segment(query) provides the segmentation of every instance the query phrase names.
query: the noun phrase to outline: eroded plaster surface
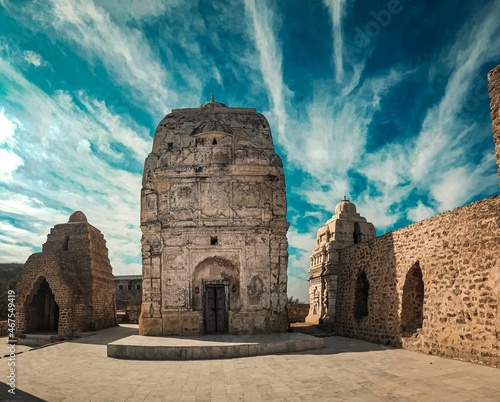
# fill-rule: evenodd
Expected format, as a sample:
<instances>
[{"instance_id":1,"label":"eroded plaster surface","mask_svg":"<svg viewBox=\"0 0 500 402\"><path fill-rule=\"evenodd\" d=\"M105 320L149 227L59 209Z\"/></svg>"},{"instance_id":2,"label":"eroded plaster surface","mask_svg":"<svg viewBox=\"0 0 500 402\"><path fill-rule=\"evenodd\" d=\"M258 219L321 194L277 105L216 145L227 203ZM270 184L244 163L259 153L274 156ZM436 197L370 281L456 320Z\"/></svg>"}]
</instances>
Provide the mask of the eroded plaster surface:
<instances>
[{"instance_id":1,"label":"eroded plaster surface","mask_svg":"<svg viewBox=\"0 0 500 402\"><path fill-rule=\"evenodd\" d=\"M142 252L143 260L143 300L139 331L144 335L197 334L210 332L249 333L281 332L287 330L286 299L287 273L287 233L285 183L281 159L275 152L268 122L264 116L249 108L230 108L213 100L197 108L174 110L161 121L155 133L153 148L145 162L141 203Z\"/></svg>"}]
</instances>

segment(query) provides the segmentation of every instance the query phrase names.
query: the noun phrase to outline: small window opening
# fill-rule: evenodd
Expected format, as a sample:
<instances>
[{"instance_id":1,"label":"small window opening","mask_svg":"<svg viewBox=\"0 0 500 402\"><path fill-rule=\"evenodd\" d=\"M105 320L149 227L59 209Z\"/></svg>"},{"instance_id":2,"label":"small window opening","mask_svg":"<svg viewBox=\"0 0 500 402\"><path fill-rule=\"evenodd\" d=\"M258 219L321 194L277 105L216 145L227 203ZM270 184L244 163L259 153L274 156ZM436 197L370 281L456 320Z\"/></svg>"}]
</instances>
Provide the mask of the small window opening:
<instances>
[{"instance_id":1,"label":"small window opening","mask_svg":"<svg viewBox=\"0 0 500 402\"><path fill-rule=\"evenodd\" d=\"M167 145L167 149L170 150L173 148L173 143L171 142L170 141Z\"/></svg>"},{"instance_id":2,"label":"small window opening","mask_svg":"<svg viewBox=\"0 0 500 402\"><path fill-rule=\"evenodd\" d=\"M136 290L140 290L141 288L141 284L136 284Z\"/></svg>"},{"instance_id":3,"label":"small window opening","mask_svg":"<svg viewBox=\"0 0 500 402\"><path fill-rule=\"evenodd\" d=\"M64 241L63 239L62 250L64 251L68 251L69 243L69 236L65 236Z\"/></svg>"},{"instance_id":4,"label":"small window opening","mask_svg":"<svg viewBox=\"0 0 500 402\"><path fill-rule=\"evenodd\" d=\"M361 235L360 226L358 222L355 222L354 227L354 231L353 236L354 244L357 244L362 242L361 239Z\"/></svg>"},{"instance_id":5,"label":"small window opening","mask_svg":"<svg viewBox=\"0 0 500 402\"><path fill-rule=\"evenodd\" d=\"M217 245L218 243L218 236L211 236L210 239L210 244L213 245Z\"/></svg>"},{"instance_id":6,"label":"small window opening","mask_svg":"<svg viewBox=\"0 0 500 402\"><path fill-rule=\"evenodd\" d=\"M354 311L354 318L359 319L368 316L368 305L369 287L369 283L367 279L365 271L362 271L358 276L356 282L355 288Z\"/></svg>"},{"instance_id":7,"label":"small window opening","mask_svg":"<svg viewBox=\"0 0 500 402\"><path fill-rule=\"evenodd\" d=\"M119 284L121 285L118 285L118 289L121 290L123 290L124 287L123 284Z\"/></svg>"},{"instance_id":8,"label":"small window opening","mask_svg":"<svg viewBox=\"0 0 500 402\"><path fill-rule=\"evenodd\" d=\"M215 137L212 142L213 145L217 145L217 141Z\"/></svg>"},{"instance_id":9,"label":"small window opening","mask_svg":"<svg viewBox=\"0 0 500 402\"><path fill-rule=\"evenodd\" d=\"M132 290L132 284L129 283L128 286L128 290Z\"/></svg>"}]
</instances>

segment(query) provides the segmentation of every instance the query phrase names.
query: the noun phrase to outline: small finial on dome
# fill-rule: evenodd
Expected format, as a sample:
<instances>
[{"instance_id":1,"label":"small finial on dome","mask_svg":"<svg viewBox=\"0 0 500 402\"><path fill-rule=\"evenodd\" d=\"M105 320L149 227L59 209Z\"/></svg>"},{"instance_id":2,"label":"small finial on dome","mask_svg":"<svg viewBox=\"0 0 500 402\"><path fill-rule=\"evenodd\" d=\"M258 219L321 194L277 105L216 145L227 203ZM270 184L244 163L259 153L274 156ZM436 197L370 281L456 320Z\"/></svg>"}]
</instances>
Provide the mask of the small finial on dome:
<instances>
[{"instance_id":1,"label":"small finial on dome","mask_svg":"<svg viewBox=\"0 0 500 402\"><path fill-rule=\"evenodd\" d=\"M346 196L344 193L343 200L347 200Z\"/></svg>"},{"instance_id":2,"label":"small finial on dome","mask_svg":"<svg viewBox=\"0 0 500 402\"><path fill-rule=\"evenodd\" d=\"M215 102L214 93L211 94L211 98L210 102L213 103Z\"/></svg>"}]
</instances>

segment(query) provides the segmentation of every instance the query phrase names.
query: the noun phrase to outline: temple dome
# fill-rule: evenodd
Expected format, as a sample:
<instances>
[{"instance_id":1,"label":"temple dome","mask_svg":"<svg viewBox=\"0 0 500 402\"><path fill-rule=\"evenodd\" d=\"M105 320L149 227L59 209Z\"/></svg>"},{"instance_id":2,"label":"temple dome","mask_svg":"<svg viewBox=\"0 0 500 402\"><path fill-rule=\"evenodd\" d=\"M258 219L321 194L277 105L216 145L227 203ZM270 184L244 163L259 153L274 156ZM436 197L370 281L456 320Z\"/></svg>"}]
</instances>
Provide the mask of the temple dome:
<instances>
[{"instance_id":1,"label":"temple dome","mask_svg":"<svg viewBox=\"0 0 500 402\"><path fill-rule=\"evenodd\" d=\"M84 213L80 211L76 211L72 213L69 218L68 223L85 222L86 224L87 220L87 219Z\"/></svg>"},{"instance_id":2,"label":"temple dome","mask_svg":"<svg viewBox=\"0 0 500 402\"><path fill-rule=\"evenodd\" d=\"M356 206L348 200L347 200L345 196L344 195L344 199L339 202L336 206L335 209L335 213L336 215L340 213L341 212L352 213L356 213Z\"/></svg>"},{"instance_id":3,"label":"temple dome","mask_svg":"<svg viewBox=\"0 0 500 402\"><path fill-rule=\"evenodd\" d=\"M210 102L205 103L200 106L199 108L205 108L203 109L212 108L227 108L227 105L224 104L219 102L215 102L214 97L214 93L213 95L212 93Z\"/></svg>"}]
</instances>

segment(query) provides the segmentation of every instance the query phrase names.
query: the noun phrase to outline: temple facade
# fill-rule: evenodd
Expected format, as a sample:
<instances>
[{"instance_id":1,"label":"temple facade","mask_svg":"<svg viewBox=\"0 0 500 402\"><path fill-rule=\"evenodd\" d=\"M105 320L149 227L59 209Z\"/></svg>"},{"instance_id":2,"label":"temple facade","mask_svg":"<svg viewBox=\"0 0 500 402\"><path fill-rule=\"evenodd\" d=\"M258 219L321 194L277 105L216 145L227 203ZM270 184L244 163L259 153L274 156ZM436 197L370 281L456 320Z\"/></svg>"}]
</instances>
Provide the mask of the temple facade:
<instances>
[{"instance_id":1,"label":"temple facade","mask_svg":"<svg viewBox=\"0 0 500 402\"><path fill-rule=\"evenodd\" d=\"M249 108L231 108L213 100L197 108L175 109L163 119L156 129L152 151L145 161L141 199L142 256L143 266L143 298L139 332L144 335L182 335L214 333L248 334L286 331L288 326L286 309L287 267L288 256L285 184L282 162L274 149L269 124L264 116Z\"/></svg>"},{"instance_id":2,"label":"temple facade","mask_svg":"<svg viewBox=\"0 0 500 402\"><path fill-rule=\"evenodd\" d=\"M337 291L337 285L339 258L339 250L349 246L375 238L375 227L356 211L356 206L344 197L336 206L334 216L326 222L324 226L319 229L317 235L316 246L312 253L308 279L309 283L310 310L305 322L311 324L330 323L334 322Z\"/></svg>"}]
</instances>

